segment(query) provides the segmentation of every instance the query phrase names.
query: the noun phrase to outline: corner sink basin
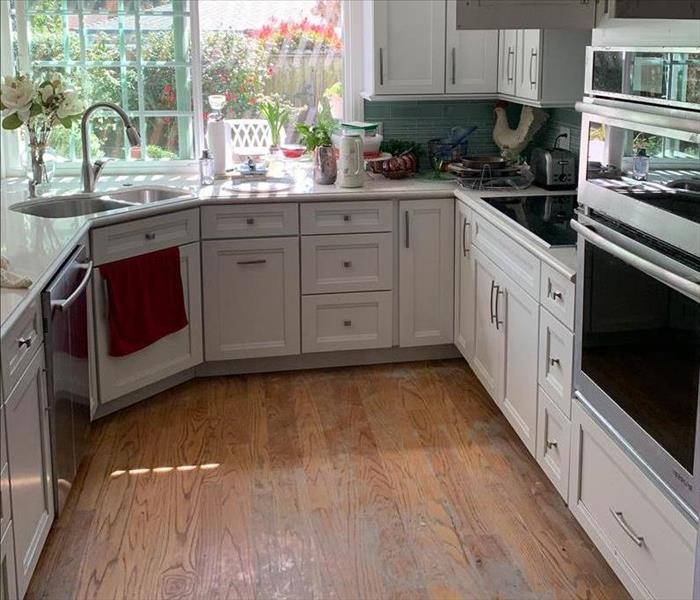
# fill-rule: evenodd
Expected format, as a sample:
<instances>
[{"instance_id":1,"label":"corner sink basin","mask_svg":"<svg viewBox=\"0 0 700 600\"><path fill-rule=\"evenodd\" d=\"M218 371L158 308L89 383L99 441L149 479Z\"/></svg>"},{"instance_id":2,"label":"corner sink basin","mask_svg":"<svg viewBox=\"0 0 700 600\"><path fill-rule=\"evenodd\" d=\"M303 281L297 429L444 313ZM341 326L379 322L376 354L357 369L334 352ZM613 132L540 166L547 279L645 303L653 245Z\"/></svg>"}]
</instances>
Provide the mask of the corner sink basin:
<instances>
[{"instance_id":1,"label":"corner sink basin","mask_svg":"<svg viewBox=\"0 0 700 600\"><path fill-rule=\"evenodd\" d=\"M108 191L101 195L102 198L107 198L135 204L148 204L168 200L193 198L194 196L190 191L183 189L160 186L139 186L137 187L126 187L121 189Z\"/></svg>"},{"instance_id":2,"label":"corner sink basin","mask_svg":"<svg viewBox=\"0 0 700 600\"><path fill-rule=\"evenodd\" d=\"M104 197L80 195L76 196L67 196L39 199L12 205L11 210L25 214L48 218L67 218L113 210L132 206L132 203Z\"/></svg>"}]
</instances>

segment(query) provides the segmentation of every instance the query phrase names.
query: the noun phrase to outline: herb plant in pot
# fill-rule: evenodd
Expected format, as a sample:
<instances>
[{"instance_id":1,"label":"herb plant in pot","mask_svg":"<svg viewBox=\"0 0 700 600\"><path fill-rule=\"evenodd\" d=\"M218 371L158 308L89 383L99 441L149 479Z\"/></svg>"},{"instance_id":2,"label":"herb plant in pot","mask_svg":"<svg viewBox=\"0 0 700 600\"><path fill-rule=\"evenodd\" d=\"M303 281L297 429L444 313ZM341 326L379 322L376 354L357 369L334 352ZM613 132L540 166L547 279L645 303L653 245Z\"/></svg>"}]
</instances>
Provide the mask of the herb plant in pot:
<instances>
[{"instance_id":1,"label":"herb plant in pot","mask_svg":"<svg viewBox=\"0 0 700 600\"><path fill-rule=\"evenodd\" d=\"M332 144L331 135L336 126L326 102L325 106L319 112L318 117L315 124L298 123L295 128L300 135L301 143L305 145L308 151L313 152L314 179L318 184L327 185L335 183L337 176L337 162Z\"/></svg>"}]
</instances>

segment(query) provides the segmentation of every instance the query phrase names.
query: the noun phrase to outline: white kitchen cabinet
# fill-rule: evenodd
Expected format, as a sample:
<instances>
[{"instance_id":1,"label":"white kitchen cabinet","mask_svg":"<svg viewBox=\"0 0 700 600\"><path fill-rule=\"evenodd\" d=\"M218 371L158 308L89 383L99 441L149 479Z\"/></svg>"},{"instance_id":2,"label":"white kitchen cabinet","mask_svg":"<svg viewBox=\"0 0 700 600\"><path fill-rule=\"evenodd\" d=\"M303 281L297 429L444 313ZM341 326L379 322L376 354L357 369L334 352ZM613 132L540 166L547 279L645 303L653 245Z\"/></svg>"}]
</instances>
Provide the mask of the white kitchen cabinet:
<instances>
[{"instance_id":1,"label":"white kitchen cabinet","mask_svg":"<svg viewBox=\"0 0 700 600\"><path fill-rule=\"evenodd\" d=\"M457 25L462 29L511 29L517 27L536 27L559 28L566 30L580 29L591 30L595 25L595 15L596 0L480 0L476 3L472 0L457 0Z\"/></svg>"},{"instance_id":2,"label":"white kitchen cabinet","mask_svg":"<svg viewBox=\"0 0 700 600\"><path fill-rule=\"evenodd\" d=\"M14 537L12 527L10 527L0 539L0 600L17 600L18 596L15 563Z\"/></svg>"},{"instance_id":3,"label":"white kitchen cabinet","mask_svg":"<svg viewBox=\"0 0 700 600\"><path fill-rule=\"evenodd\" d=\"M10 491L12 507L12 527L7 531L13 531L18 595L23 598L54 518L54 510L49 423L44 355L41 347L32 360L6 403L6 419L8 454L10 473Z\"/></svg>"},{"instance_id":4,"label":"white kitchen cabinet","mask_svg":"<svg viewBox=\"0 0 700 600\"><path fill-rule=\"evenodd\" d=\"M512 29L498 31L499 38L498 47L498 80L497 89L499 93L511 95L515 96L515 79L517 36L517 31Z\"/></svg>"},{"instance_id":5,"label":"white kitchen cabinet","mask_svg":"<svg viewBox=\"0 0 700 600\"><path fill-rule=\"evenodd\" d=\"M179 247L181 269L185 306L189 321L186 327L165 337L142 349L125 356L117 357L109 355L109 332L108 307L105 286L99 267L94 270L93 287L96 355L99 378L99 394L101 404L106 403L192 367L202 362L202 324L200 246L198 241Z\"/></svg>"},{"instance_id":6,"label":"white kitchen cabinet","mask_svg":"<svg viewBox=\"0 0 700 600\"><path fill-rule=\"evenodd\" d=\"M529 451L534 455L536 450L537 406L537 382L539 322L539 304L503 272L499 272L494 297L494 320L496 329L503 332L504 342L504 362L497 401L505 415Z\"/></svg>"},{"instance_id":7,"label":"white kitchen cabinet","mask_svg":"<svg viewBox=\"0 0 700 600\"><path fill-rule=\"evenodd\" d=\"M591 39L591 31L555 29L508 29L499 31L498 91L502 98L521 103L542 106L571 105L582 98L585 76L585 50Z\"/></svg>"},{"instance_id":8,"label":"white kitchen cabinet","mask_svg":"<svg viewBox=\"0 0 700 600\"><path fill-rule=\"evenodd\" d=\"M498 30L463 30L457 29L456 22L457 0L447 0L446 9L446 68L445 93L492 93L497 91L498 56Z\"/></svg>"},{"instance_id":9,"label":"white kitchen cabinet","mask_svg":"<svg viewBox=\"0 0 700 600\"><path fill-rule=\"evenodd\" d=\"M471 253L470 247L471 243L471 211L463 202L455 201L455 232L454 299L454 343L467 361L471 362L474 350L474 302Z\"/></svg>"},{"instance_id":10,"label":"white kitchen cabinet","mask_svg":"<svg viewBox=\"0 0 700 600\"><path fill-rule=\"evenodd\" d=\"M399 345L404 347L453 343L453 312L454 216L453 199L435 199L400 201L399 298Z\"/></svg>"},{"instance_id":11,"label":"white kitchen cabinet","mask_svg":"<svg viewBox=\"0 0 700 600\"><path fill-rule=\"evenodd\" d=\"M472 246L470 250L471 254L472 277L473 285L472 291L475 316L474 321L474 345L471 366L482 384L495 401L499 402L498 398L502 387L500 383L503 376L505 345L502 328L496 328L494 320L494 299L500 271L493 262L489 259L476 247Z\"/></svg>"},{"instance_id":12,"label":"white kitchen cabinet","mask_svg":"<svg viewBox=\"0 0 700 600\"><path fill-rule=\"evenodd\" d=\"M412 0L377 0L364 3L364 31L365 91L371 94L383 95L398 94L444 94L445 87L445 0L427 0L419 2Z\"/></svg>"},{"instance_id":13,"label":"white kitchen cabinet","mask_svg":"<svg viewBox=\"0 0 700 600\"><path fill-rule=\"evenodd\" d=\"M202 245L203 261L205 352L206 361L287 355L300 353L299 241L297 237L205 241Z\"/></svg>"}]
</instances>

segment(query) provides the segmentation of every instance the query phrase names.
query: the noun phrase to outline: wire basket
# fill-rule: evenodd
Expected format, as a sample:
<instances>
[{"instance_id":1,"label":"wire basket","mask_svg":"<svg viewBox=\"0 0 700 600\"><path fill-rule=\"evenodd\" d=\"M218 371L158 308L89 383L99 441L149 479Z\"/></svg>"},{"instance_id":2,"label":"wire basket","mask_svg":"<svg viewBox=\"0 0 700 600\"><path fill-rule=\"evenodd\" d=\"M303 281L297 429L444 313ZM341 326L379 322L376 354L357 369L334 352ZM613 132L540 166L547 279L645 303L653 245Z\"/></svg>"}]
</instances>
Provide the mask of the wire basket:
<instances>
[{"instance_id":1,"label":"wire basket","mask_svg":"<svg viewBox=\"0 0 700 600\"><path fill-rule=\"evenodd\" d=\"M506 191L513 190L520 190L528 188L534 181L534 176L529 166L524 164L519 167L517 171L511 174L494 176L489 165L485 165L481 170L480 174L472 177L458 176L459 185L465 189L476 190Z\"/></svg>"}]
</instances>

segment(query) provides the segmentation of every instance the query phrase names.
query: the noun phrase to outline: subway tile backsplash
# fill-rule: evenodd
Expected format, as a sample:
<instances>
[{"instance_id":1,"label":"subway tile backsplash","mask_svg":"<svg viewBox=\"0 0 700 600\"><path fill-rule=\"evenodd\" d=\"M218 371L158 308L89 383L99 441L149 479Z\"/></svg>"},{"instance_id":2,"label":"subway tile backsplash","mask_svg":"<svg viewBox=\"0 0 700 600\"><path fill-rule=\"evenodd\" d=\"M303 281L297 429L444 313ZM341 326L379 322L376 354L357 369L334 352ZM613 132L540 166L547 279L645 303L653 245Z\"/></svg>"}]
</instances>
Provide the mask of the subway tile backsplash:
<instances>
[{"instance_id":1,"label":"subway tile backsplash","mask_svg":"<svg viewBox=\"0 0 700 600\"><path fill-rule=\"evenodd\" d=\"M430 139L446 137L452 127L476 125L477 129L469 138L469 154L488 154L499 153L492 136L495 119L493 110L495 105L495 100L472 100L384 101L366 101L364 106L365 120L382 122L384 139L397 139L414 141L425 146ZM535 137L530 147L542 145L552 146L560 125L571 129L571 150L578 154L580 138L580 116L574 109L566 108L546 109L550 116L544 127ZM522 105L509 103L507 113L511 127L516 128Z\"/></svg>"}]
</instances>

